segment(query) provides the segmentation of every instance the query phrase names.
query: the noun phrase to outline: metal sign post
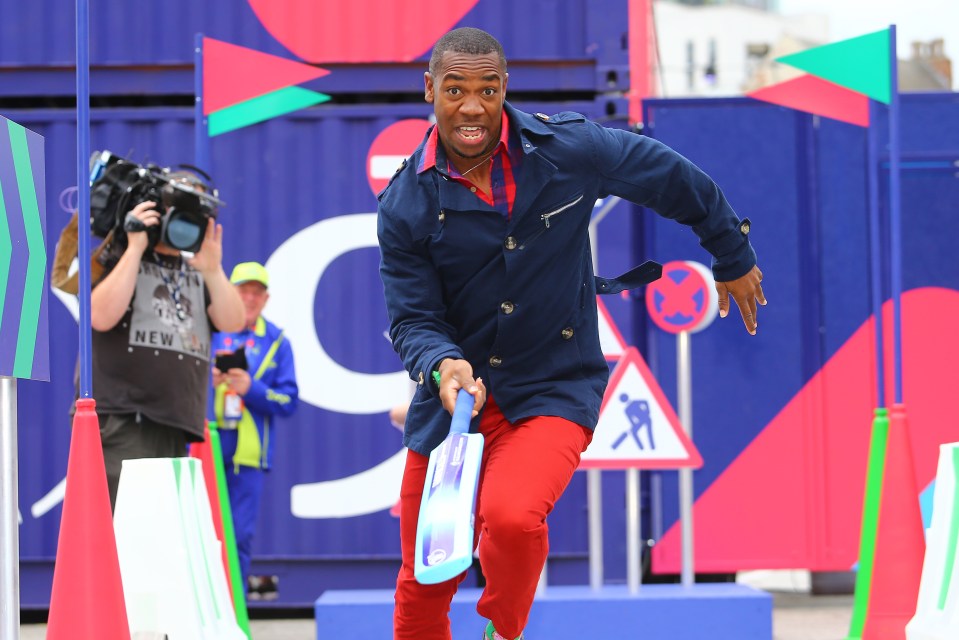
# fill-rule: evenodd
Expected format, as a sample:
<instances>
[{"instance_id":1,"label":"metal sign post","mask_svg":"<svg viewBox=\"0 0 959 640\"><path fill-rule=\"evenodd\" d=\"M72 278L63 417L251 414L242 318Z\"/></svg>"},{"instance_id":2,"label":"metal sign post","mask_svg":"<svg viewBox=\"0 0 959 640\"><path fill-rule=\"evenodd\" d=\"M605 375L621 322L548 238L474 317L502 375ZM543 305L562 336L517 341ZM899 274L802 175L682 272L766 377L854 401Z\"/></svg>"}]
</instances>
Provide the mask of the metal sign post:
<instances>
[{"instance_id":1,"label":"metal sign post","mask_svg":"<svg viewBox=\"0 0 959 640\"><path fill-rule=\"evenodd\" d=\"M604 580L604 573L602 507L602 473L600 469L588 469L587 474L587 490L589 549L589 564L590 586L593 591L601 590Z\"/></svg>"},{"instance_id":2,"label":"metal sign post","mask_svg":"<svg viewBox=\"0 0 959 640\"><path fill-rule=\"evenodd\" d=\"M718 297L711 272L705 265L688 261L676 261L664 265L664 275L661 280L651 284L647 292L647 308L655 324L665 331L677 335L677 401L678 417L686 437L692 441L692 405L691 334L703 330L711 324L718 311ZM679 487L681 550L681 584L686 588L695 584L693 504L694 500L693 469L686 467L679 469Z\"/></svg>"},{"instance_id":3,"label":"metal sign post","mask_svg":"<svg viewBox=\"0 0 959 640\"><path fill-rule=\"evenodd\" d=\"M0 638L12 640L19 638L20 617L19 612L19 566L18 509L17 422L16 379L0 375Z\"/></svg>"},{"instance_id":4,"label":"metal sign post","mask_svg":"<svg viewBox=\"0 0 959 640\"><path fill-rule=\"evenodd\" d=\"M641 580L641 537L640 514L640 492L641 484L639 468L628 468L626 472L626 505L627 527L627 584L629 593L634 595L639 592Z\"/></svg>"},{"instance_id":5,"label":"metal sign post","mask_svg":"<svg viewBox=\"0 0 959 640\"><path fill-rule=\"evenodd\" d=\"M642 571L641 498L641 469L671 469L702 466L702 458L687 437L678 418L636 347L627 347L611 375L592 442L581 458L580 467L591 473L603 469L625 469L627 586L631 596L639 593ZM602 588L602 528L591 508L590 522L591 586L595 592ZM600 484L587 476L590 505L599 502Z\"/></svg>"},{"instance_id":6,"label":"metal sign post","mask_svg":"<svg viewBox=\"0 0 959 640\"><path fill-rule=\"evenodd\" d=\"M693 531L693 469L683 467L679 472L679 489L681 540L681 584L685 587L693 586L695 580L694 574ZM690 333L682 330L677 336L677 393L678 415L687 436L692 439L692 401Z\"/></svg>"}]
</instances>

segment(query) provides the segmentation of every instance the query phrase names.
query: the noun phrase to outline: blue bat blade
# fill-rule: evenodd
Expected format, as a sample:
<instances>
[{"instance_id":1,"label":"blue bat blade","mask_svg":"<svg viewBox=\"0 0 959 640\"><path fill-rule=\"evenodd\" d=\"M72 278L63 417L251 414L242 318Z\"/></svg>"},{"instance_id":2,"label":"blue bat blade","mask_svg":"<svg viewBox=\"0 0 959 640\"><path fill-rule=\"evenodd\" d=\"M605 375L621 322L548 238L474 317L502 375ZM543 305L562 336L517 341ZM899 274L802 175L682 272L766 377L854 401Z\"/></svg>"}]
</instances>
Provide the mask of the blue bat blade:
<instances>
[{"instance_id":1,"label":"blue bat blade","mask_svg":"<svg viewBox=\"0 0 959 640\"><path fill-rule=\"evenodd\" d=\"M484 442L482 434L467 434L474 399L468 392L460 390L454 412L450 434L430 455L417 527L414 577L422 584L436 584L456 577L471 565L472 559L476 496Z\"/></svg>"}]
</instances>

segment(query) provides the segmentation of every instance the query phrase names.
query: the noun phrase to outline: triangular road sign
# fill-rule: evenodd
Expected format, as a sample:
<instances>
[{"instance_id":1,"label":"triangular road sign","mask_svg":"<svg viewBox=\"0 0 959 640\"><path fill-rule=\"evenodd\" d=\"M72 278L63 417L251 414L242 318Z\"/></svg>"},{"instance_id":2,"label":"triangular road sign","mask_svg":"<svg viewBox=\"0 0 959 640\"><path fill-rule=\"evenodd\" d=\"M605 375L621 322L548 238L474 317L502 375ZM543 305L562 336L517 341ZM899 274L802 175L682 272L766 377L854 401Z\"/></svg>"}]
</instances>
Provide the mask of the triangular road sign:
<instances>
[{"instance_id":1,"label":"triangular road sign","mask_svg":"<svg viewBox=\"0 0 959 640\"><path fill-rule=\"evenodd\" d=\"M205 37L203 41L203 106L205 116L227 107L329 74L328 70L225 42Z\"/></svg>"},{"instance_id":2,"label":"triangular road sign","mask_svg":"<svg viewBox=\"0 0 959 640\"><path fill-rule=\"evenodd\" d=\"M604 355L607 360L615 360L622 356L626 348L626 342L605 305L602 301L601 297L597 295L598 327L601 347Z\"/></svg>"},{"instance_id":3,"label":"triangular road sign","mask_svg":"<svg viewBox=\"0 0 959 640\"><path fill-rule=\"evenodd\" d=\"M634 347L628 347L613 372L607 388L593 440L581 458L580 468L621 469L631 468L658 469L698 468L702 466L702 459L698 451L685 433L678 418L640 354Z\"/></svg>"},{"instance_id":4,"label":"triangular road sign","mask_svg":"<svg viewBox=\"0 0 959 640\"><path fill-rule=\"evenodd\" d=\"M877 32L817 47L777 58L776 61L792 66L849 89L866 95L878 101L889 104L891 96L890 41L889 29L885 29Z\"/></svg>"}]
</instances>

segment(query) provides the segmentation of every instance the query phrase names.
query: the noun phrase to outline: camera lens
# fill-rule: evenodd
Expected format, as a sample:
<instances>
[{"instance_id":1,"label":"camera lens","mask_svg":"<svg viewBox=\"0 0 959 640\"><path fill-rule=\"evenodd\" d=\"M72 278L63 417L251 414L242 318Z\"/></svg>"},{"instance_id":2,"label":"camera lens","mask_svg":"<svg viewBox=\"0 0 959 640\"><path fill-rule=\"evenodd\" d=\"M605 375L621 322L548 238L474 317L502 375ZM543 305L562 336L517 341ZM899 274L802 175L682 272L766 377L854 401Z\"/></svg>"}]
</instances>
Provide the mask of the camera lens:
<instances>
[{"instance_id":1,"label":"camera lens","mask_svg":"<svg viewBox=\"0 0 959 640\"><path fill-rule=\"evenodd\" d=\"M203 232L202 228L194 222L181 216L177 216L171 212L170 217L165 229L166 241L169 245L179 250L195 252L199 249Z\"/></svg>"}]
</instances>

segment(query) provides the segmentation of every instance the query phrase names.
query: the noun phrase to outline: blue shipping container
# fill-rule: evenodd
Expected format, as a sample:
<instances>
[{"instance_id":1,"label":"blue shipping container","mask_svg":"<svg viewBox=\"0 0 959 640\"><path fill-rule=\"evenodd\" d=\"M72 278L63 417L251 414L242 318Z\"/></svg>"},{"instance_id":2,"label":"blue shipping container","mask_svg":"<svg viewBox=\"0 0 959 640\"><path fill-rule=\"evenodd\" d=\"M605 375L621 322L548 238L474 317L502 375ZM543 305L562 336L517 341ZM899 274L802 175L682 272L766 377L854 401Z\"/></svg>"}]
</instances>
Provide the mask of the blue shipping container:
<instances>
[{"instance_id":1,"label":"blue shipping container","mask_svg":"<svg viewBox=\"0 0 959 640\"><path fill-rule=\"evenodd\" d=\"M385 334L388 325L379 278L375 230L375 198L367 179L367 155L377 134L398 120L429 116L426 104L370 107L323 105L213 139L213 176L226 205L219 214L225 229L224 267L252 259L269 264L272 273L271 300L265 314L285 328L294 348L302 401L298 414L278 423L276 463L269 476L255 544L255 571L278 573L284 580L278 605L308 605L327 587L390 586L398 563L398 525L387 512L397 496L403 453L400 432L391 426L385 412L408 397L410 384ZM51 383L24 382L19 385L21 548L24 607L45 607L56 548L63 479L66 467L77 343L74 299L61 295L50 303ZM92 145L135 160L170 165L193 160L193 113L188 109L94 110L92 117ZM71 111L25 111L4 114L43 135L46 139L49 256L60 232L70 215L75 182L75 114ZM586 529L582 478L578 478L553 517L552 548L557 566L551 579L585 582ZM628 218L604 224L599 243L610 248L601 265L605 273L620 273L629 265ZM596 116L595 103L522 106L551 113L568 108ZM614 314L620 314L628 302L610 301ZM564 577L566 559L573 564Z\"/></svg>"},{"instance_id":2,"label":"blue shipping container","mask_svg":"<svg viewBox=\"0 0 959 640\"><path fill-rule=\"evenodd\" d=\"M377 2L321 3L311 0L275 4L289 12L286 20L266 28L247 0L132 2L109 0L92 4L90 16L90 52L94 94L191 94L195 33L259 51L332 68L360 67L361 74L335 74L315 86L326 93L348 92L420 91L421 79L422 62L415 65L393 64L425 59L434 42L451 26L472 26L485 29L499 38L513 67L527 71L514 77L516 90L621 90L627 86L626 0L534 0L526 3L503 0L460 0L449 21L437 21L435 7L418 9L414 3L387 5ZM72 95L76 32L74 3L67 0L39 0L30 4L4 0L0 4L0 77L7 77L0 95L41 96ZM297 10L315 21L315 27L305 29Z\"/></svg>"}]
</instances>

